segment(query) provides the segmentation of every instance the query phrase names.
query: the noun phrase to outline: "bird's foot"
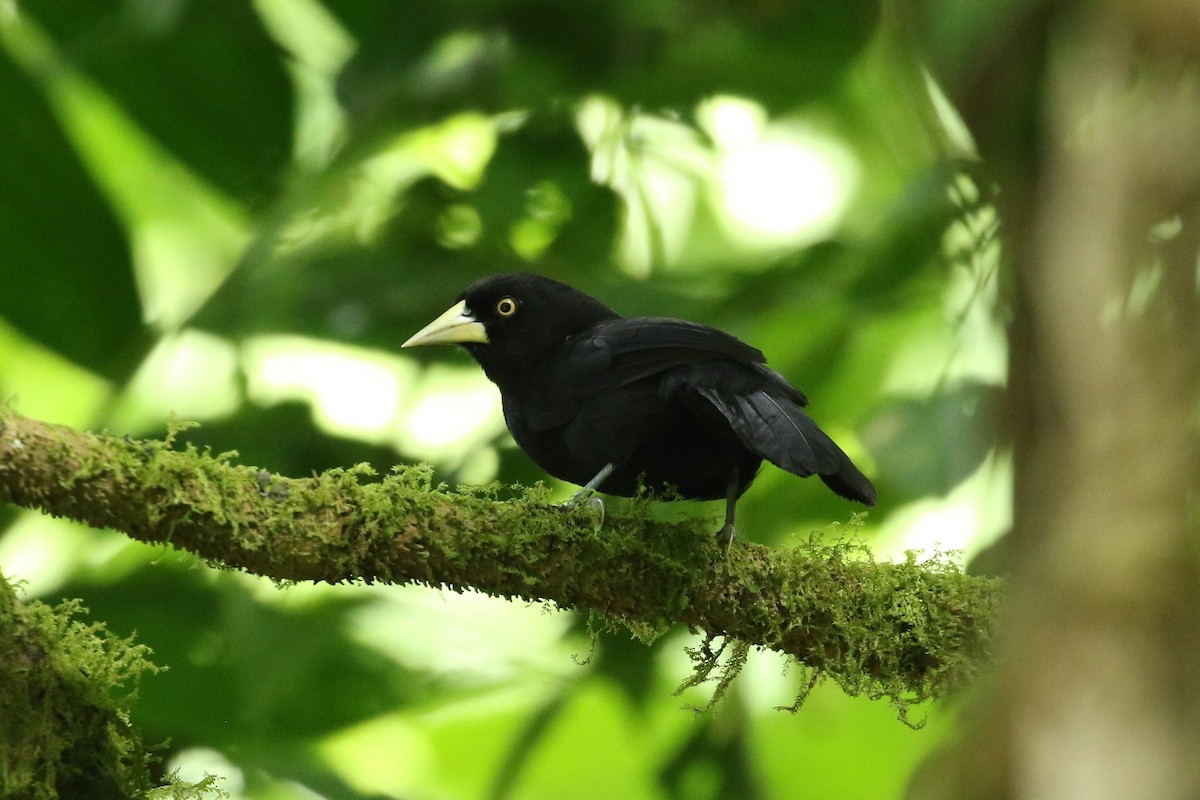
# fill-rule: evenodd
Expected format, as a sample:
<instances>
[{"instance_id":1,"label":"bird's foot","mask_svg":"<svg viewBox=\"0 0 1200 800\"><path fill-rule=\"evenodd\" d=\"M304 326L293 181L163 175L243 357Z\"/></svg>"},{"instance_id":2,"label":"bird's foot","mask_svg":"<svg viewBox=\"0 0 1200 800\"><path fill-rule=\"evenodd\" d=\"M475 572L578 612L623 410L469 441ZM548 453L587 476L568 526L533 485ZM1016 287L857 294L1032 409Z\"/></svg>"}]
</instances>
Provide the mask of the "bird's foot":
<instances>
[{"instance_id":1,"label":"bird's foot","mask_svg":"<svg viewBox=\"0 0 1200 800\"><path fill-rule=\"evenodd\" d=\"M718 544L724 546L726 558L728 557L737 532L732 523L726 523L716 534L716 539Z\"/></svg>"},{"instance_id":2,"label":"bird's foot","mask_svg":"<svg viewBox=\"0 0 1200 800\"><path fill-rule=\"evenodd\" d=\"M605 514L605 508L603 499L595 494L594 491L585 487L577 492L561 505L562 507L569 510L574 510L584 506L588 506L595 510L599 517L598 525L603 525Z\"/></svg>"}]
</instances>

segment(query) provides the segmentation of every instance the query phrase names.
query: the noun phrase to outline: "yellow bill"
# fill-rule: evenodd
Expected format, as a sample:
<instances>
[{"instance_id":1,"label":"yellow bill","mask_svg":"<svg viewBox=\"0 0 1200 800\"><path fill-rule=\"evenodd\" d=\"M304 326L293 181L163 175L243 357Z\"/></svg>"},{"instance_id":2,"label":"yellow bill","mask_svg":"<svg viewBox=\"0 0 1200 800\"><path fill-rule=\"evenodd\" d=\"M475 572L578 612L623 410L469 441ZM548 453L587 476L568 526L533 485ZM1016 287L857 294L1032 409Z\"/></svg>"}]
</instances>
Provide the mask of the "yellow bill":
<instances>
[{"instance_id":1,"label":"yellow bill","mask_svg":"<svg viewBox=\"0 0 1200 800\"><path fill-rule=\"evenodd\" d=\"M473 318L464 301L460 301L411 337L402 344L402 348L431 344L487 343L488 339L484 325Z\"/></svg>"}]
</instances>

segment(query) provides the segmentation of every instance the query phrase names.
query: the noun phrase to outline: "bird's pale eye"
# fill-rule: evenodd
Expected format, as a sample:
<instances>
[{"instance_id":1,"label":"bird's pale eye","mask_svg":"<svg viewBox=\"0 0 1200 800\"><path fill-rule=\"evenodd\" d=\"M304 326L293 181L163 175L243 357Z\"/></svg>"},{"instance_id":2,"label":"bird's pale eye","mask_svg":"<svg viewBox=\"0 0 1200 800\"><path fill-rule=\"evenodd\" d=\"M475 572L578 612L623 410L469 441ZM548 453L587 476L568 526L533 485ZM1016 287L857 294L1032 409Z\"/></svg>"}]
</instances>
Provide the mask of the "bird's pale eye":
<instances>
[{"instance_id":1,"label":"bird's pale eye","mask_svg":"<svg viewBox=\"0 0 1200 800\"><path fill-rule=\"evenodd\" d=\"M511 317L516 313L517 307L517 302L511 297L506 296L502 298L497 302L496 309L497 313L502 317Z\"/></svg>"}]
</instances>

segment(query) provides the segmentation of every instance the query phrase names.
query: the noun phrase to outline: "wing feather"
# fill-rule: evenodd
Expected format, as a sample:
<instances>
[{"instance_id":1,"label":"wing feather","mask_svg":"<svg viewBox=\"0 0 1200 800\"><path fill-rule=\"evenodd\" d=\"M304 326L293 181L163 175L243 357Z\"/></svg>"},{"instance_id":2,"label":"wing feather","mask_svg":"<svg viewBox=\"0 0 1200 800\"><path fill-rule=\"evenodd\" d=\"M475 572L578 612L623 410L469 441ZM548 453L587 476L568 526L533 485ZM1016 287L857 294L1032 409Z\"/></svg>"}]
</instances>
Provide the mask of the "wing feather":
<instances>
[{"instance_id":1,"label":"wing feather","mask_svg":"<svg viewBox=\"0 0 1200 800\"><path fill-rule=\"evenodd\" d=\"M764 388L747 393L731 393L714 386L698 386L694 389L721 414L744 446L781 468L803 477L816 474L838 495L874 506L876 496L874 488L836 443L795 403Z\"/></svg>"},{"instance_id":2,"label":"wing feather","mask_svg":"<svg viewBox=\"0 0 1200 800\"><path fill-rule=\"evenodd\" d=\"M746 364L765 364L765 358L759 350L722 331L695 323L669 318L642 317L610 320L597 324L586 334L570 344L570 355L563 362L571 365L570 371L562 376L580 394L590 396L621 387L683 365L714 360L723 360Z\"/></svg>"}]
</instances>

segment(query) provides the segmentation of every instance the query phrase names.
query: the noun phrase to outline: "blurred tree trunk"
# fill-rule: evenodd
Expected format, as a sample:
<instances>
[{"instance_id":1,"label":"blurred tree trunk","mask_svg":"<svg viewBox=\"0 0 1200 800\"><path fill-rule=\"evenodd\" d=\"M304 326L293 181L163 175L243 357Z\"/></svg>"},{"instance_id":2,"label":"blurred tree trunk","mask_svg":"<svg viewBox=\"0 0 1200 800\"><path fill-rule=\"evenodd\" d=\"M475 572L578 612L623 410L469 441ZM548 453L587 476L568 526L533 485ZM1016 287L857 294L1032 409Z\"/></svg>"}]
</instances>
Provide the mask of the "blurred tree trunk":
<instances>
[{"instance_id":1,"label":"blurred tree trunk","mask_svg":"<svg viewBox=\"0 0 1200 800\"><path fill-rule=\"evenodd\" d=\"M1193 505L1199 459L1194 421L1197 408L1197 256L1200 251L1200 5L1191 0L1027 5L994 31L976 71L950 87L996 180L1012 277L1010 416L1016 471L1014 527L1009 559L1012 572L1006 642L994 682L974 700L961 742L926 765L912 785L913 798L1200 798L1200 571Z\"/></svg>"}]
</instances>

